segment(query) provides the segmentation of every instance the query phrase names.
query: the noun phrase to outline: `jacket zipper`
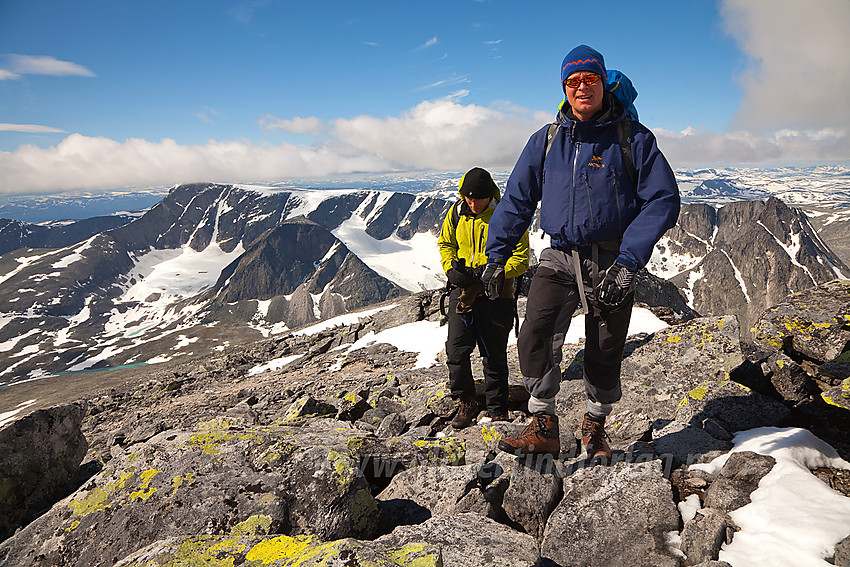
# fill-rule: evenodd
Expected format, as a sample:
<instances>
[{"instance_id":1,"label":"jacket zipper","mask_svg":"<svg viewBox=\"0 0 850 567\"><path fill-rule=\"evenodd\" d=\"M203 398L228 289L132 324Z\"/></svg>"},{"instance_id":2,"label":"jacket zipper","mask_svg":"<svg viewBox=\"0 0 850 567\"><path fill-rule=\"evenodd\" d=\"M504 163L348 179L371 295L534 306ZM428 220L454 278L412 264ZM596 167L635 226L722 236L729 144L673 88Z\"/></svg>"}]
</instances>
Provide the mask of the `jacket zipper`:
<instances>
[{"instance_id":1,"label":"jacket zipper","mask_svg":"<svg viewBox=\"0 0 850 567\"><path fill-rule=\"evenodd\" d=\"M575 139L573 144L574 150L574 159L572 175L572 198L569 230L568 241L576 243L575 216L577 189L578 158L580 151L580 142Z\"/></svg>"}]
</instances>

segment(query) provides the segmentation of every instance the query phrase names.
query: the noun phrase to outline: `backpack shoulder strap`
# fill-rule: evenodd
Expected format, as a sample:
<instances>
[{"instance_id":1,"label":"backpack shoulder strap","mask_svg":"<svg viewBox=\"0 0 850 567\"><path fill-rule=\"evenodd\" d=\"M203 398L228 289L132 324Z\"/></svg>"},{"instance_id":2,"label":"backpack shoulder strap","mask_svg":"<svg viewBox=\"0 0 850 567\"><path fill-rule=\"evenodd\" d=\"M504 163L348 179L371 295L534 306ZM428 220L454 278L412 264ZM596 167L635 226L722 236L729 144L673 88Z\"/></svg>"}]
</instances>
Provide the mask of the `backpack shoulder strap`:
<instances>
[{"instance_id":1,"label":"backpack shoulder strap","mask_svg":"<svg viewBox=\"0 0 850 567\"><path fill-rule=\"evenodd\" d=\"M618 137L624 164L627 169L635 191L637 191L637 174L633 158L632 149L632 127L632 121L630 116L627 112L623 119L618 124Z\"/></svg>"},{"instance_id":2,"label":"backpack shoulder strap","mask_svg":"<svg viewBox=\"0 0 850 567\"><path fill-rule=\"evenodd\" d=\"M544 161L549 152L553 142L555 136L559 128L559 123L555 122L551 124L550 123L547 133L544 155Z\"/></svg>"},{"instance_id":3,"label":"backpack shoulder strap","mask_svg":"<svg viewBox=\"0 0 850 567\"><path fill-rule=\"evenodd\" d=\"M451 218L450 222L453 229L456 229L459 221L460 214L459 210L462 203L462 199L457 200L451 207L450 212Z\"/></svg>"}]
</instances>

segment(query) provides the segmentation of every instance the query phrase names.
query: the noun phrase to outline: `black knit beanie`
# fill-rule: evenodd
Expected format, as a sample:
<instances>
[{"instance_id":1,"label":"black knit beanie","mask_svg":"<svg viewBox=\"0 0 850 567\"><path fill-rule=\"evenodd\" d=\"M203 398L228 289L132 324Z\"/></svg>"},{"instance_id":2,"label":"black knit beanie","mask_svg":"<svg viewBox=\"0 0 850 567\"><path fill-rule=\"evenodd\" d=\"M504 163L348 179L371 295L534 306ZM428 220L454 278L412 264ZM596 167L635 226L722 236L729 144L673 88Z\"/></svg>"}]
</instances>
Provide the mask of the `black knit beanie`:
<instances>
[{"instance_id":1,"label":"black knit beanie","mask_svg":"<svg viewBox=\"0 0 850 567\"><path fill-rule=\"evenodd\" d=\"M468 171L461 179L459 186L461 195L475 199L487 198L491 198L497 193L498 189L489 172L484 169L479 167L475 167Z\"/></svg>"}]
</instances>

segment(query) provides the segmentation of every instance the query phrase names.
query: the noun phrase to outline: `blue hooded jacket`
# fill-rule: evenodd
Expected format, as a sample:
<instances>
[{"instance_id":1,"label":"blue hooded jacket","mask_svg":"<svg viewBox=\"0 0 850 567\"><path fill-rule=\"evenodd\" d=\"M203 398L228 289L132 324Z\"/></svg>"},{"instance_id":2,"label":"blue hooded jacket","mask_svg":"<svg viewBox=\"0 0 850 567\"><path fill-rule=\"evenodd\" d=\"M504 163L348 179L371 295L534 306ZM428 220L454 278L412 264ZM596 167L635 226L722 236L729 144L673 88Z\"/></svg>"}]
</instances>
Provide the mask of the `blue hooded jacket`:
<instances>
[{"instance_id":1,"label":"blue hooded jacket","mask_svg":"<svg viewBox=\"0 0 850 567\"><path fill-rule=\"evenodd\" d=\"M508 180L506 191L490 220L486 253L491 262L504 263L519 239L529 226L539 202L541 202L541 228L551 237L552 247L567 251L578 245L622 239L616 263L635 271L644 267L650 258L655 244L667 230L676 224L680 207L680 196L673 172L657 145L654 135L636 120L631 123L632 154L637 174L637 188L633 187L619 144L617 123L624 119L626 111L614 95L606 91L602 109L593 119L584 122L571 119L567 114L568 104L558 115L559 127L548 154L544 156L548 125L535 132L528 141Z\"/></svg>"}]
</instances>

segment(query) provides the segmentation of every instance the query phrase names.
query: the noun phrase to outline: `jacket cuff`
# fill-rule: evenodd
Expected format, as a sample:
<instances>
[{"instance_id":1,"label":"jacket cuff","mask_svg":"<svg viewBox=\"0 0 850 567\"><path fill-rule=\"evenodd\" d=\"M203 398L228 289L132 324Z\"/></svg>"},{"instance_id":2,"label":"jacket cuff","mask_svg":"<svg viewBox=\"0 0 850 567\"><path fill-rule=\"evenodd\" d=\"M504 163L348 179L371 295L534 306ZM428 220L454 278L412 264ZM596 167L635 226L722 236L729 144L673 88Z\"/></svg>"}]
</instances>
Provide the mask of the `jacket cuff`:
<instances>
[{"instance_id":1,"label":"jacket cuff","mask_svg":"<svg viewBox=\"0 0 850 567\"><path fill-rule=\"evenodd\" d=\"M635 260L629 256L621 254L616 258L616 263L634 272L638 271L644 266L639 266Z\"/></svg>"}]
</instances>

